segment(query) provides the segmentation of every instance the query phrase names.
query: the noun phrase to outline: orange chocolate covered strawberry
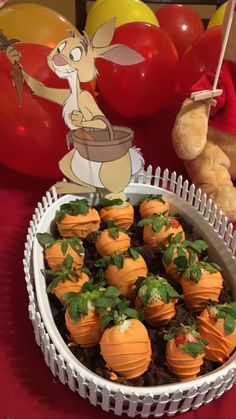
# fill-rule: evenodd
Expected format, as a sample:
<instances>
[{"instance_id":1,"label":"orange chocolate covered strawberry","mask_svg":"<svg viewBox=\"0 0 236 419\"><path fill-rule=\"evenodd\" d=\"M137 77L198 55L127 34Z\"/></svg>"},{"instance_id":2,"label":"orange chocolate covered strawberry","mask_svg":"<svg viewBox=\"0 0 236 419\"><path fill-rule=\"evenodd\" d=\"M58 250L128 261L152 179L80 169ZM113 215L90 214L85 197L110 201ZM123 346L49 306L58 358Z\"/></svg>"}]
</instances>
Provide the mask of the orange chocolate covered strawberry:
<instances>
[{"instance_id":1,"label":"orange chocolate covered strawberry","mask_svg":"<svg viewBox=\"0 0 236 419\"><path fill-rule=\"evenodd\" d=\"M70 237L77 236L81 238L86 238L89 234L94 232L98 230L100 225L100 218L98 213L96 209L89 207L87 199L78 199L62 205L61 205L60 209L56 215L56 221L59 232L62 237Z\"/></svg>"},{"instance_id":2,"label":"orange chocolate covered strawberry","mask_svg":"<svg viewBox=\"0 0 236 419\"><path fill-rule=\"evenodd\" d=\"M102 221L105 223L112 221L119 227L123 227L124 229L128 229L133 224L134 218L134 211L133 207L130 203L119 198L114 199L100 198L100 205L103 207L98 211Z\"/></svg>"},{"instance_id":3,"label":"orange chocolate covered strawberry","mask_svg":"<svg viewBox=\"0 0 236 419\"><path fill-rule=\"evenodd\" d=\"M200 368L203 362L203 358L205 353L205 347L206 343L201 336L194 327L186 326L182 326L180 327L171 329L169 333L165 336L165 340L167 340L166 351L166 358L168 367L172 373L174 373L180 381L196 378L200 371Z\"/></svg>"},{"instance_id":4,"label":"orange chocolate covered strawberry","mask_svg":"<svg viewBox=\"0 0 236 419\"><path fill-rule=\"evenodd\" d=\"M52 270L59 270L61 266L69 254L73 259L73 267L79 268L83 266L85 253L82 242L78 237L73 237L69 239L56 240L48 233L38 233L37 238L40 244L44 249L44 255L48 265Z\"/></svg>"},{"instance_id":5,"label":"orange chocolate covered strawberry","mask_svg":"<svg viewBox=\"0 0 236 419\"><path fill-rule=\"evenodd\" d=\"M64 294L71 292L80 292L81 289L84 283L89 280L89 277L85 271L87 269L78 269L74 264L72 256L67 255L66 259L57 271L53 270L44 270L43 272L47 279L51 281L47 288L47 293L54 293L63 305L65 303L64 298Z\"/></svg>"},{"instance_id":6,"label":"orange chocolate covered strawberry","mask_svg":"<svg viewBox=\"0 0 236 419\"><path fill-rule=\"evenodd\" d=\"M186 266L188 266L190 259L195 262L199 261L198 260L198 256L201 252L206 250L208 246L203 240L197 240L192 242L188 240L183 240L183 233L179 232L176 236L169 236L167 240L168 244L168 247L164 246L162 259L166 274L173 279L180 282L182 272L184 271L178 269L178 262L184 258Z\"/></svg>"},{"instance_id":7,"label":"orange chocolate covered strawberry","mask_svg":"<svg viewBox=\"0 0 236 419\"><path fill-rule=\"evenodd\" d=\"M82 347L89 347L97 345L99 342L102 334L101 325L100 327L101 316L99 312L100 308L106 311L106 307L112 307L119 294L119 291L113 287L108 287L107 289L101 288L98 284L94 285L91 280L83 285L81 292L77 293L68 293L63 296L67 304L67 307L65 315L65 322L73 343L78 344Z\"/></svg>"},{"instance_id":8,"label":"orange chocolate covered strawberry","mask_svg":"<svg viewBox=\"0 0 236 419\"><path fill-rule=\"evenodd\" d=\"M155 214L150 217L142 219L138 224L138 226L143 227L143 237L144 243L148 246L155 252L160 251L160 244L162 247L168 245L168 238L170 235L175 236L180 232L182 233L182 241L186 238L182 227L178 220L172 216L166 216L162 214L159 215Z\"/></svg>"},{"instance_id":9,"label":"orange chocolate covered strawberry","mask_svg":"<svg viewBox=\"0 0 236 419\"><path fill-rule=\"evenodd\" d=\"M134 291L134 285L136 281L139 276L146 277L148 272L146 262L136 249L130 248L128 251L122 254L121 253L117 253L113 256L105 260L107 266L105 272L105 276L109 284L118 288L120 291L122 297L131 298Z\"/></svg>"},{"instance_id":10,"label":"orange chocolate covered strawberry","mask_svg":"<svg viewBox=\"0 0 236 419\"><path fill-rule=\"evenodd\" d=\"M130 379L141 376L148 368L150 363L152 354L150 341L147 330L143 324L139 319L139 313L135 310L128 307L129 303L124 300L120 300L113 308L112 310L103 316L101 322L103 328L113 324L104 330L100 342L101 355L103 356L108 368L126 379Z\"/></svg>"},{"instance_id":11,"label":"orange chocolate covered strawberry","mask_svg":"<svg viewBox=\"0 0 236 419\"><path fill-rule=\"evenodd\" d=\"M139 201L139 211L141 218L146 218L151 216L155 214L161 214L165 213L165 215L168 215L169 211L169 206L168 202L163 199L162 195L149 195Z\"/></svg>"},{"instance_id":12,"label":"orange chocolate covered strawberry","mask_svg":"<svg viewBox=\"0 0 236 419\"><path fill-rule=\"evenodd\" d=\"M97 251L100 256L107 256L105 255L112 256L116 252L125 252L130 246L131 240L126 230L120 227L117 227L110 223L108 223L108 229L95 233L95 246Z\"/></svg>"},{"instance_id":13,"label":"orange chocolate covered strawberry","mask_svg":"<svg viewBox=\"0 0 236 419\"><path fill-rule=\"evenodd\" d=\"M179 298L181 297L168 282L167 280L161 277L151 275L146 278L140 278L136 283L136 288L137 294L136 298L135 303L136 308L143 311L144 319L150 324L154 326L163 321L167 321L171 319L175 314L175 305Z\"/></svg>"},{"instance_id":14,"label":"orange chocolate covered strawberry","mask_svg":"<svg viewBox=\"0 0 236 419\"><path fill-rule=\"evenodd\" d=\"M198 312L202 311L207 304L209 300L214 302L218 302L220 293L222 288L223 280L222 276L220 272L220 268L217 264L213 263L208 263L204 260L200 262L194 262L189 265L186 270L186 266L183 266L184 271L180 282L182 286L185 302L188 308L193 311ZM181 264L185 261L183 259L177 262L179 265L180 270L181 268Z\"/></svg>"},{"instance_id":15,"label":"orange chocolate covered strawberry","mask_svg":"<svg viewBox=\"0 0 236 419\"><path fill-rule=\"evenodd\" d=\"M236 313L236 302L229 304L210 304L198 317L198 330L202 336L208 343L206 347L206 353L205 358L211 361L223 363L230 355L236 347L236 329L235 325Z\"/></svg>"}]
</instances>

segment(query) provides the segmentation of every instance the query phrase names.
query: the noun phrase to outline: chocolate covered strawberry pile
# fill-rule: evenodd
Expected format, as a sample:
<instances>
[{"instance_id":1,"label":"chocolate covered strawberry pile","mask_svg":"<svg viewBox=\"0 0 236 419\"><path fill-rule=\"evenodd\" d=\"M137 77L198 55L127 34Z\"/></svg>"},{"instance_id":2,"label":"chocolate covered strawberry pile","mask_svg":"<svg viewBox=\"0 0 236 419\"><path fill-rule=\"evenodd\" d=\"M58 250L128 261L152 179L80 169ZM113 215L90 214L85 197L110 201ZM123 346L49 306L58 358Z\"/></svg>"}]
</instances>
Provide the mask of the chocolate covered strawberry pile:
<instances>
[{"instance_id":1,"label":"chocolate covered strawberry pile","mask_svg":"<svg viewBox=\"0 0 236 419\"><path fill-rule=\"evenodd\" d=\"M134 207L129 203L120 199L110 200L103 198L97 208L91 208L86 199L78 199L62 205L55 218L56 232L53 236L47 233L38 234L38 239L44 251L46 287L56 324L68 347L83 364L102 377L128 385L148 386L166 384L193 378L215 369L230 356L236 345L236 333L235 329L236 309L232 299L231 289L216 261L210 261L207 257L207 245L181 216L170 212L169 205L161 195L151 195L143 198L139 204ZM217 342L221 342L221 352L217 350Z\"/></svg>"}]
</instances>

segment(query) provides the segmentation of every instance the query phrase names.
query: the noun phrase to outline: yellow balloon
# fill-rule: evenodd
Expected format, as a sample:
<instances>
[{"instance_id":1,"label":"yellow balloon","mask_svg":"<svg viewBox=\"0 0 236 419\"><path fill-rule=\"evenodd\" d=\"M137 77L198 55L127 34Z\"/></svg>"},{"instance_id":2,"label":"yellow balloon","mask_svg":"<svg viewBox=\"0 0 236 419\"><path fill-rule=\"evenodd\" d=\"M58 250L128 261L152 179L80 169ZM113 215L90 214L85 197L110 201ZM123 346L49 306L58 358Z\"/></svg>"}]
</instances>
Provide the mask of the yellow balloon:
<instances>
[{"instance_id":1,"label":"yellow balloon","mask_svg":"<svg viewBox=\"0 0 236 419\"><path fill-rule=\"evenodd\" d=\"M9 38L16 38L25 43L39 44L53 48L63 39L69 36L68 29L78 33L77 29L63 16L51 9L38 4L22 3L6 7L0 10L0 28L2 28L5 35Z\"/></svg>"},{"instance_id":2,"label":"yellow balloon","mask_svg":"<svg viewBox=\"0 0 236 419\"><path fill-rule=\"evenodd\" d=\"M220 25L222 25L227 5L228 2L225 2L217 9L211 18L208 24L207 29L210 29Z\"/></svg>"},{"instance_id":3,"label":"yellow balloon","mask_svg":"<svg viewBox=\"0 0 236 419\"><path fill-rule=\"evenodd\" d=\"M131 22L143 22L152 24L159 27L158 21L154 13L148 5L139 0L96 0L100 3L95 7L88 13L85 30L88 35L92 36L100 26L106 22L110 19L115 16L116 18L116 28L124 24Z\"/></svg>"},{"instance_id":4,"label":"yellow balloon","mask_svg":"<svg viewBox=\"0 0 236 419\"><path fill-rule=\"evenodd\" d=\"M96 2L95 0L91 6L90 5L89 13L90 13L96 9L97 7L98 6L106 0L96 0Z\"/></svg>"}]
</instances>

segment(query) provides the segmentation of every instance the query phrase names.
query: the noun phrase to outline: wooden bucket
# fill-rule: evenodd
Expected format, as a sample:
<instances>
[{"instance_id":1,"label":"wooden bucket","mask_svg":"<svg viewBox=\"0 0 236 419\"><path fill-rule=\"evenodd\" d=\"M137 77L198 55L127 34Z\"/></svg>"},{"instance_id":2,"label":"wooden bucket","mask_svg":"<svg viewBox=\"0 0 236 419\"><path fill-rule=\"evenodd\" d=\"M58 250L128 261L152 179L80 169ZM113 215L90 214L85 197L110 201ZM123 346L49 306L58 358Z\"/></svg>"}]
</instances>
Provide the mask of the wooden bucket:
<instances>
[{"instance_id":1,"label":"wooden bucket","mask_svg":"<svg viewBox=\"0 0 236 419\"><path fill-rule=\"evenodd\" d=\"M97 119L102 120L107 124L107 128L103 129L78 129L70 131L67 137L67 142L68 146L72 143L81 156L90 161L101 162L114 161L124 156L128 151L131 145L133 138L133 132L129 127L112 126L108 120L102 115L98 115L91 120Z\"/></svg>"}]
</instances>

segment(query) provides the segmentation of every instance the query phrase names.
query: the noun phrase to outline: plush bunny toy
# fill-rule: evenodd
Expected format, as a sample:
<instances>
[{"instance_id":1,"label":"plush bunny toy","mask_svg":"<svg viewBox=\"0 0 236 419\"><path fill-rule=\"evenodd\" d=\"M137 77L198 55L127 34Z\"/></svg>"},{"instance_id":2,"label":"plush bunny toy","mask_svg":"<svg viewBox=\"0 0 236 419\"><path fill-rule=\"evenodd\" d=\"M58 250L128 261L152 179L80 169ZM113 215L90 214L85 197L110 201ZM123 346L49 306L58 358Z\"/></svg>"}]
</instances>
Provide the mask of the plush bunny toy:
<instances>
[{"instance_id":1,"label":"plush bunny toy","mask_svg":"<svg viewBox=\"0 0 236 419\"><path fill-rule=\"evenodd\" d=\"M217 87L222 90L221 94L213 99L195 100L193 95L184 101L176 119L172 134L173 138L173 146L178 156L183 160L188 173L194 184L198 187L212 199L231 221L236 221L236 189L233 184L232 180L236 179L236 12L234 0L229 0L228 2L223 25L223 35L225 34L230 11L234 7L233 19L225 52L223 64L220 73ZM207 90L212 90L215 78L215 73L206 73L202 77L191 89L192 92ZM212 105L209 116L209 106L210 100Z\"/></svg>"}]
</instances>

